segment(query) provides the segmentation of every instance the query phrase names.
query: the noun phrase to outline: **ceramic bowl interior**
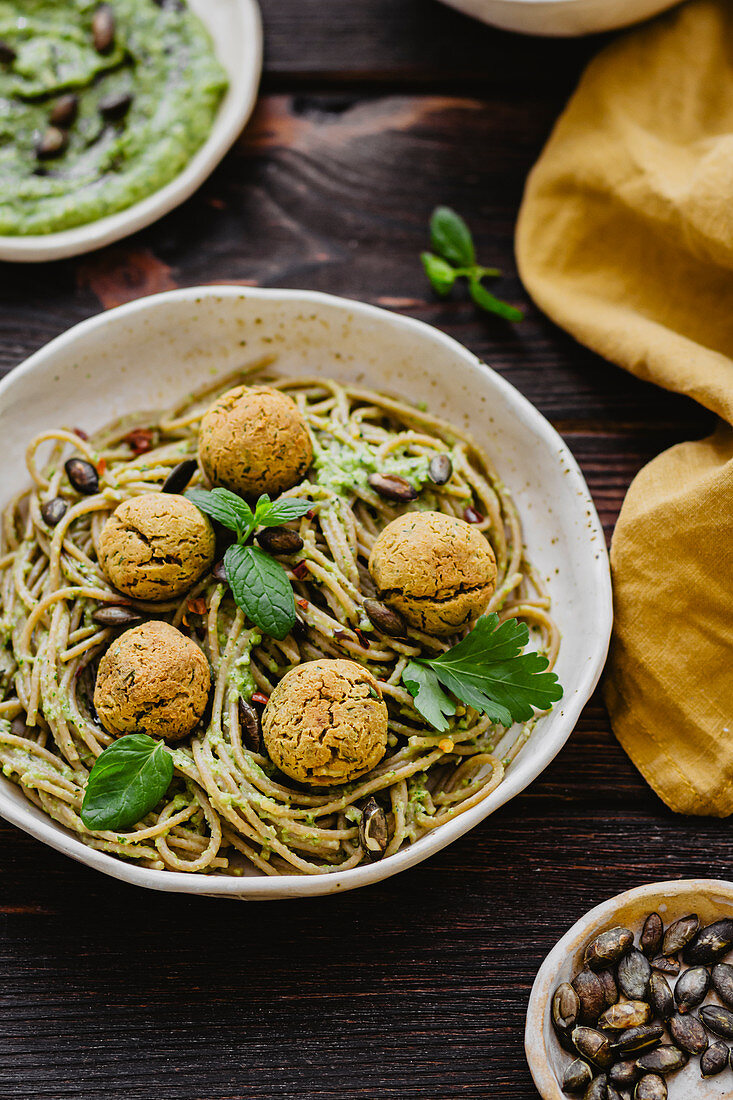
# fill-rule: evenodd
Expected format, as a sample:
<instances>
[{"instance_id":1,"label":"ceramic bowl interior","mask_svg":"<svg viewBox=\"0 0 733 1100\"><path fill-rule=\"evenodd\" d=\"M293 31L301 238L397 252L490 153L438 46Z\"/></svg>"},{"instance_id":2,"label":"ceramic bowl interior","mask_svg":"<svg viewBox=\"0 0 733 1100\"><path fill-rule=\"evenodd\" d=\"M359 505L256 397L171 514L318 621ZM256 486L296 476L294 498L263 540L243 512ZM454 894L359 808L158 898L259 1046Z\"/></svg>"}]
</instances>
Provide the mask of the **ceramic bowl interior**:
<instances>
[{"instance_id":1,"label":"ceramic bowl interior","mask_svg":"<svg viewBox=\"0 0 733 1100\"><path fill-rule=\"evenodd\" d=\"M534 982L527 1014L525 1049L533 1079L543 1100L568 1100L561 1088L562 1076L573 1057L560 1046L554 1032L550 1016L552 995L561 982L570 980L583 966L583 957L586 946L599 933L619 925L627 927L638 936L646 916L654 910L659 913L666 927L682 916L696 912L703 926L723 917L733 917L733 883L717 880L700 879L655 883L634 889L606 901L589 912L572 927L547 956ZM698 1058L693 1057L684 1068L667 1079L670 1100L718 1100L733 1095L732 1073L729 1068L717 1076L701 1080ZM717 1003L717 998L709 993L706 1003Z\"/></svg>"},{"instance_id":2,"label":"ceramic bowl interior","mask_svg":"<svg viewBox=\"0 0 733 1100\"><path fill-rule=\"evenodd\" d=\"M426 325L377 308L316 293L215 287L174 291L134 302L80 324L36 354L0 384L0 433L6 453L2 497L27 484L23 455L30 436L50 425L64 424L93 430L118 415L141 409L165 408L205 382L268 354L276 356L275 370L286 375L309 374L346 379L426 403L432 411L470 429L495 459L501 476L516 496L530 555L548 581L563 638L557 669L565 697L549 715L541 718L501 785L481 803L389 859L343 872L316 876L250 877L200 876L162 872L136 867L85 846L35 809L7 779L0 782L0 813L44 841L117 877L155 888L246 897L298 896L343 890L382 879L416 863L456 839L527 786L544 769L566 741L601 672L607 650L612 616L609 571L603 533L586 485L568 448L541 415L510 385L453 340Z\"/></svg>"},{"instance_id":3,"label":"ceramic bowl interior","mask_svg":"<svg viewBox=\"0 0 733 1100\"><path fill-rule=\"evenodd\" d=\"M551 36L577 36L621 28L651 17L672 6L680 0L443 0L449 5L480 20L504 29L527 34Z\"/></svg>"},{"instance_id":4,"label":"ceramic bowl interior","mask_svg":"<svg viewBox=\"0 0 733 1100\"><path fill-rule=\"evenodd\" d=\"M204 23L212 37L216 53L228 75L229 85L208 139L178 176L156 192L126 209L83 225L54 233L32 236L0 236L0 260L20 262L37 262L69 257L96 249L134 233L155 221L186 200L210 174L240 134L254 107L262 65L262 27L256 0L189 0L190 7Z\"/></svg>"}]
</instances>

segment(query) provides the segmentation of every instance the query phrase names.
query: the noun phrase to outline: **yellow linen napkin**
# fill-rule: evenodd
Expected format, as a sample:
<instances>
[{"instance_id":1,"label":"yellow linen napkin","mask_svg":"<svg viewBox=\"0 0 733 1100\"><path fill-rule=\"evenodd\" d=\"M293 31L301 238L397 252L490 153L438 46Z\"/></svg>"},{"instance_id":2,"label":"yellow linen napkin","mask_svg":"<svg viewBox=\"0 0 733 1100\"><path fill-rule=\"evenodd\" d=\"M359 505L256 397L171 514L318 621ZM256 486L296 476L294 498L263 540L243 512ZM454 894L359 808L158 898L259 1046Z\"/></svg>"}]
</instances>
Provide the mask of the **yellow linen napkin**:
<instances>
[{"instance_id":1,"label":"yellow linen napkin","mask_svg":"<svg viewBox=\"0 0 733 1100\"><path fill-rule=\"evenodd\" d=\"M658 794L677 812L723 816L733 813L733 253L733 5L725 0L698 0L612 43L591 63L528 180L517 230L517 254L521 278L538 305L555 321L596 352L645 379L691 396L723 419L712 438L675 446L643 468L629 489L612 541L615 625L605 687L613 728L621 744Z\"/></svg>"}]
</instances>

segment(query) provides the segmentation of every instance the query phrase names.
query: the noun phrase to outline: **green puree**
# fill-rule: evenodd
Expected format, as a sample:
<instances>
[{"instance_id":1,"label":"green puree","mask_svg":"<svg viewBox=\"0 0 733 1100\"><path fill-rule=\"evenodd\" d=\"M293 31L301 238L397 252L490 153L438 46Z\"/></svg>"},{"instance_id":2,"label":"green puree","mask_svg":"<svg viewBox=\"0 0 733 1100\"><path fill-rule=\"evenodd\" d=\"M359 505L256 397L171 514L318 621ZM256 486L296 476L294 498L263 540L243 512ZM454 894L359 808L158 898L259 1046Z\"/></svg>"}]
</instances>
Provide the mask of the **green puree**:
<instances>
[{"instance_id":1,"label":"green puree","mask_svg":"<svg viewBox=\"0 0 733 1100\"><path fill-rule=\"evenodd\" d=\"M0 41L15 51L15 59L0 61L0 235L44 234L86 223L123 209L156 191L179 174L208 136L227 84L226 76L215 56L208 34L196 16L175 0L160 5L153 0L110 0L115 20L115 39L106 53L99 52L94 45L91 22L99 0L0 0ZM39 160L36 148L49 126L49 116L60 95L72 92L78 96L78 117L67 126L68 144L59 156ZM129 93L133 98L123 118L104 118L99 104Z\"/></svg>"}]
</instances>

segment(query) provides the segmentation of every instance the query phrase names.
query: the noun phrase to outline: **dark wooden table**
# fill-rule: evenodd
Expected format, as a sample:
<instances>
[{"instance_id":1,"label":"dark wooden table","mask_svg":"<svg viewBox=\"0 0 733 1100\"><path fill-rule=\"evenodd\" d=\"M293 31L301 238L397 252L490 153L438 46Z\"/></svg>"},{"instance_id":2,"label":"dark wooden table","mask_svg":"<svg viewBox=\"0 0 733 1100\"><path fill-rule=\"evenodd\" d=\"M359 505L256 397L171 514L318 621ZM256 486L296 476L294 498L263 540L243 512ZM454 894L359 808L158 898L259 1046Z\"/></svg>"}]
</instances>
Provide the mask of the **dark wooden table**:
<instances>
[{"instance_id":1,"label":"dark wooden table","mask_svg":"<svg viewBox=\"0 0 733 1100\"><path fill-rule=\"evenodd\" d=\"M210 1100L391 1098L525 1100L536 1096L523 1055L524 1014L533 977L548 948L587 908L621 889L660 878L728 874L729 825L674 817L650 791L615 741L599 694L594 696L563 753L531 788L449 849L397 880L335 898L251 906L137 891L68 861L11 827L0 828L0 1097L16 1100ZM639 468L667 445L706 432L709 420L696 406L635 380L579 347L530 306L525 323L513 328L478 314L465 301L436 302L427 290L418 259L433 205L446 201L464 214L476 232L480 257L507 270L500 289L511 301L527 302L513 268L512 235L525 177L585 63L603 43L527 40L479 26L429 0L265 0L266 72L257 114L232 152L194 199L150 229L118 245L77 261L0 268L0 368L8 370L72 323L127 299L174 286L218 281L321 289L364 299L425 319L466 343L516 385L561 431L583 467L609 537L627 486Z\"/></svg>"}]
</instances>

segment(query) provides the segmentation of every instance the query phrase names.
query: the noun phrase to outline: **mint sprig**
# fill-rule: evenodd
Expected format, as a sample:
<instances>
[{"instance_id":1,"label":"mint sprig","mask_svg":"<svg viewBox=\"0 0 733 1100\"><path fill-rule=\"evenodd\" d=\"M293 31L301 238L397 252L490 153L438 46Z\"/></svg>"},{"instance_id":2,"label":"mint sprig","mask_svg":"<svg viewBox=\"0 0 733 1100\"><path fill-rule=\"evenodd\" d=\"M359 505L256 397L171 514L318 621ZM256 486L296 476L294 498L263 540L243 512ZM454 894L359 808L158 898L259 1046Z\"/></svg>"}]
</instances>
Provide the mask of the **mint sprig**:
<instances>
[{"instance_id":1,"label":"mint sprig","mask_svg":"<svg viewBox=\"0 0 733 1100\"><path fill-rule=\"evenodd\" d=\"M200 510L236 533L237 542L226 550L224 567L234 600L252 622L266 634L281 640L291 631L296 619L295 598L284 567L263 551L246 543L259 526L277 526L301 517L313 507L313 502L286 497L273 503L267 494L261 495L253 511L240 496L220 487L209 490L189 489L184 495Z\"/></svg>"},{"instance_id":2,"label":"mint sprig","mask_svg":"<svg viewBox=\"0 0 733 1100\"><path fill-rule=\"evenodd\" d=\"M530 639L527 624L510 617L499 626L498 614L492 613L479 619L470 634L450 650L435 659L421 658L408 662L402 674L402 681L415 700L415 707L439 733L448 728L447 717L455 713L455 705L447 691L465 704L488 716L493 723L507 727L518 721L529 721L536 710L546 710L564 694L555 673L545 671L549 663L546 657L536 652L522 652Z\"/></svg>"},{"instance_id":3,"label":"mint sprig","mask_svg":"<svg viewBox=\"0 0 733 1100\"><path fill-rule=\"evenodd\" d=\"M476 264L475 248L471 232L463 218L449 207L439 206L433 212L430 222L430 231L432 252L422 252L421 259L427 276L435 292L445 298L451 291L458 277L465 277L468 281L469 292L477 307L513 322L523 320L523 312L491 294L482 284L482 279L498 277L501 273L499 269Z\"/></svg>"},{"instance_id":4,"label":"mint sprig","mask_svg":"<svg viewBox=\"0 0 733 1100\"><path fill-rule=\"evenodd\" d=\"M119 738L103 751L94 764L87 783L80 816L85 826L91 830L126 829L141 821L148 812L154 808L167 791L173 776L173 761L164 744L144 734L134 734Z\"/></svg>"}]
</instances>

